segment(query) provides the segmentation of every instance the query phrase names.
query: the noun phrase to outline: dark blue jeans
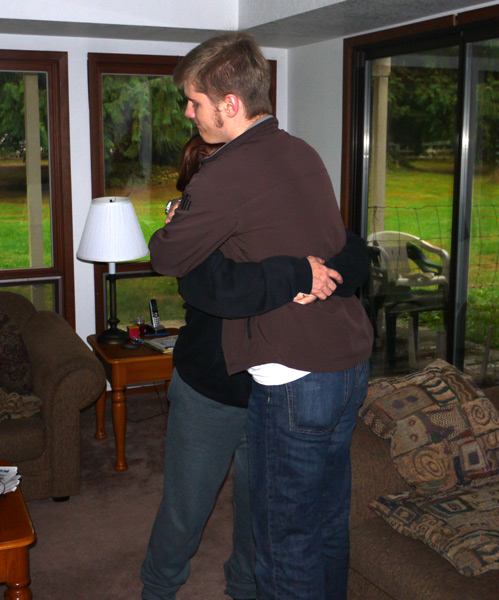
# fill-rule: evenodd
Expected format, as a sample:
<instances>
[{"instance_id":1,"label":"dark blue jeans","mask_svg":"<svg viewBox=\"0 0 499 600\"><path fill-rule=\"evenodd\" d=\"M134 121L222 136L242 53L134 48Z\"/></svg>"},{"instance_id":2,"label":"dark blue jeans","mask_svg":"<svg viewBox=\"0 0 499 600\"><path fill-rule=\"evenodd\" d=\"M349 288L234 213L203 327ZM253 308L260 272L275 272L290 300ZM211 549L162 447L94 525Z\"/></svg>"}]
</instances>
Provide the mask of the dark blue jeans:
<instances>
[{"instance_id":1,"label":"dark blue jeans","mask_svg":"<svg viewBox=\"0 0 499 600\"><path fill-rule=\"evenodd\" d=\"M254 383L248 414L248 436L250 455L250 482L253 525L256 543L256 580L259 600L346 600L349 562L349 518L351 487L350 444L359 409L366 395L370 367L367 362L347 370L334 373L313 373L291 383L277 386L264 386Z\"/></svg>"}]
</instances>

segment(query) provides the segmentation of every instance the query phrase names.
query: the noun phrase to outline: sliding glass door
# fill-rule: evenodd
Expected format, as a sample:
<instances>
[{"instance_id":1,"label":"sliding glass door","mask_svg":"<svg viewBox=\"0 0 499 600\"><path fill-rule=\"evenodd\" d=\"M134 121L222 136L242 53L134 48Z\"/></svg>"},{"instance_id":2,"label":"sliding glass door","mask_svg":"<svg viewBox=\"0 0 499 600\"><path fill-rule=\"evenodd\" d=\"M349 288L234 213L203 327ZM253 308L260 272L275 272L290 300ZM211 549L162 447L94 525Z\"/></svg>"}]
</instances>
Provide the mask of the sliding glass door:
<instances>
[{"instance_id":1,"label":"sliding glass door","mask_svg":"<svg viewBox=\"0 0 499 600\"><path fill-rule=\"evenodd\" d=\"M414 369L422 358L444 351L447 330L455 156L459 47L437 49L374 59L367 64L367 87L370 116L366 168L368 176L364 185L365 227L373 266L369 288L365 300L376 331L376 359L381 355L392 371Z\"/></svg>"},{"instance_id":2,"label":"sliding glass door","mask_svg":"<svg viewBox=\"0 0 499 600\"><path fill-rule=\"evenodd\" d=\"M357 228L367 238L371 259L371 277L363 292L363 300L376 332L372 365L374 375L415 371L439 356L469 372L482 382L499 379L499 40L492 38L478 40L463 33L404 43L385 51L379 44L370 51L363 51L359 66L356 171L358 175L354 187Z\"/></svg>"},{"instance_id":3,"label":"sliding glass door","mask_svg":"<svg viewBox=\"0 0 499 600\"><path fill-rule=\"evenodd\" d=\"M473 372L479 380L497 384L499 380L499 38L469 44L466 49L465 96L463 136L463 156L461 174L461 208L459 235L461 257L457 280L458 292L457 297L461 314L455 317L465 322L465 326L456 327L460 351L458 357L469 371Z\"/></svg>"}]
</instances>

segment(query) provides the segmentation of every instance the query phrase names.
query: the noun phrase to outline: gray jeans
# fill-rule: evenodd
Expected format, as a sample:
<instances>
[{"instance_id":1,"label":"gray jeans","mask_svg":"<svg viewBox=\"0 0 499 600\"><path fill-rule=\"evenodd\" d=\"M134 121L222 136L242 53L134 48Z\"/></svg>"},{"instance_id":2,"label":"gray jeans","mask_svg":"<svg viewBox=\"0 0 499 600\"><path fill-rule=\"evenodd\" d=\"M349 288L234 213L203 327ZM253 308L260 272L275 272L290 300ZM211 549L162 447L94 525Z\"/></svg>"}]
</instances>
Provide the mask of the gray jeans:
<instances>
[{"instance_id":1,"label":"gray jeans","mask_svg":"<svg viewBox=\"0 0 499 600\"><path fill-rule=\"evenodd\" d=\"M246 434L247 410L222 404L205 397L188 386L175 371L168 390L170 405L166 443L163 497L153 527L140 577L144 585L142 595L143 600L174 600L181 585L186 582L190 572L190 559L197 551L203 530L234 456L234 528L232 553L225 565L227 587L224 593L237 598L256 598L254 574L255 553L249 502L248 457Z\"/></svg>"}]
</instances>

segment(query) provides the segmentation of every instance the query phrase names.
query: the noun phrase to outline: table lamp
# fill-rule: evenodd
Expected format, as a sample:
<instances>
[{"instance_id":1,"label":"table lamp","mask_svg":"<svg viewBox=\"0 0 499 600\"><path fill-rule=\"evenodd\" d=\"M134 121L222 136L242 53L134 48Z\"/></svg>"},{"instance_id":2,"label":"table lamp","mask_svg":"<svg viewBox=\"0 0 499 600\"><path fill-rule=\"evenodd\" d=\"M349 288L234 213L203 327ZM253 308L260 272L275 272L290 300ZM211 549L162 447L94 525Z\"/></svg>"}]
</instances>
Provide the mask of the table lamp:
<instances>
[{"instance_id":1,"label":"table lamp","mask_svg":"<svg viewBox=\"0 0 499 600\"><path fill-rule=\"evenodd\" d=\"M130 261L146 256L149 251L132 204L131 199L124 197L100 197L92 200L82 236L77 253L77 258L83 261L109 263L109 310L108 329L101 333L97 340L101 343L118 344L126 343L129 339L128 333L117 328L118 323L116 307L116 262Z\"/></svg>"}]
</instances>

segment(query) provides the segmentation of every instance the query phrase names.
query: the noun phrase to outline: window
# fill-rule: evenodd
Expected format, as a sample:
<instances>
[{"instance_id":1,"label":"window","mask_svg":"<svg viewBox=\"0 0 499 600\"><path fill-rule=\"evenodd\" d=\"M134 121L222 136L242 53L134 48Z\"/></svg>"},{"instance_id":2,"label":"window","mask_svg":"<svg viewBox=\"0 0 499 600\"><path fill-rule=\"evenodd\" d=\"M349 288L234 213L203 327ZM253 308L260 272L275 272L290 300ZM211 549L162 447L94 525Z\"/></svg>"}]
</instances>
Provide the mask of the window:
<instances>
[{"instance_id":1,"label":"window","mask_svg":"<svg viewBox=\"0 0 499 600\"><path fill-rule=\"evenodd\" d=\"M171 57L89 54L89 81L92 142L92 182L93 196L125 196L131 199L146 240L164 224L164 209L169 200L180 195L176 188L176 167L180 149L194 132L193 125L184 115L185 103L183 95L173 84L172 73L179 59ZM122 323L131 323L137 315L148 318L148 300L156 297L163 324L178 327L184 320L183 302L177 292L176 279L156 276L147 260L116 265L118 317ZM97 331L103 330L106 311L105 284L107 265L96 265L95 270Z\"/></svg>"},{"instance_id":2,"label":"window","mask_svg":"<svg viewBox=\"0 0 499 600\"><path fill-rule=\"evenodd\" d=\"M368 239L372 265L370 281L363 292L363 301L377 333L373 358L373 374L413 371L439 356L472 374L478 381L499 380L499 342L497 297L499 293L499 111L499 40L497 36L498 8L492 7L345 41L345 94L342 208L346 222Z\"/></svg>"},{"instance_id":3,"label":"window","mask_svg":"<svg viewBox=\"0 0 499 600\"><path fill-rule=\"evenodd\" d=\"M185 106L184 95L173 84L172 75L180 57L130 55L88 54L92 167L92 197L111 195L130 197L146 239L164 224L164 208L169 200L179 195L176 188L178 152L194 131L192 122L184 116ZM162 323L166 326L180 326L184 318L183 299L177 294L177 279L157 276L152 270L150 262L144 260L131 263L116 264L117 280L117 314L122 324L133 322L134 316L148 316L148 300L154 297L157 301ZM104 329L106 311L105 284L107 265L95 265L96 314L96 326L98 332ZM270 60L272 70L271 101L275 108L276 63Z\"/></svg>"},{"instance_id":4,"label":"window","mask_svg":"<svg viewBox=\"0 0 499 600\"><path fill-rule=\"evenodd\" d=\"M59 311L73 326L75 322L69 145L69 127L67 73L67 57L65 53L0 51L0 199L0 222L2 229L0 268L0 287L26 295L40 309Z\"/></svg>"}]
</instances>

